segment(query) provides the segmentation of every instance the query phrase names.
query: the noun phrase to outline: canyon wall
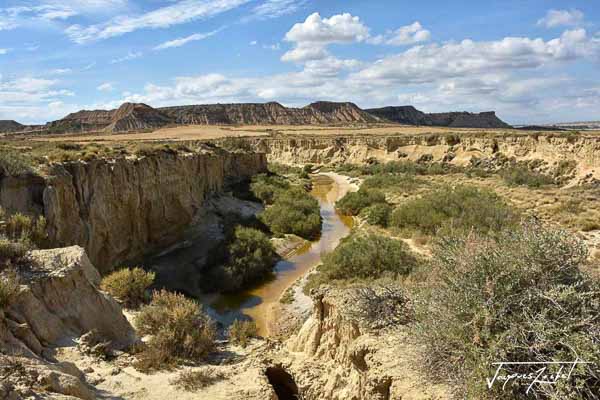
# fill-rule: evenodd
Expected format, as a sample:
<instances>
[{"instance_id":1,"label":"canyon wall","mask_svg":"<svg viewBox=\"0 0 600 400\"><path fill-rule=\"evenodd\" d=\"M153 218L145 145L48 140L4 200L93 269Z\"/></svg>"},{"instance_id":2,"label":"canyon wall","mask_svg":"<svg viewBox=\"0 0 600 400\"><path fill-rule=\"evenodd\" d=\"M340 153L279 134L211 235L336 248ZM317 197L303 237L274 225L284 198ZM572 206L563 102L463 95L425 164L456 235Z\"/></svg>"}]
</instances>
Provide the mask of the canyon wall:
<instances>
[{"instance_id":1,"label":"canyon wall","mask_svg":"<svg viewBox=\"0 0 600 400\"><path fill-rule=\"evenodd\" d=\"M439 135L355 136L308 136L248 139L253 147L258 151L266 153L269 161L297 165L308 164L340 164L345 163L362 164L374 161L385 162L400 160L446 162L461 166L476 165L485 165L493 168L508 160L527 162L536 162L540 169L551 172L557 169L561 163L569 162L576 166L571 173L578 183L586 183L600 178L600 138L595 137L559 135L519 135L509 136L441 134Z\"/></svg>"},{"instance_id":2,"label":"canyon wall","mask_svg":"<svg viewBox=\"0 0 600 400\"><path fill-rule=\"evenodd\" d=\"M3 206L12 212L18 211L34 214L41 214L46 216L52 247L79 245L85 248L92 262L103 273L123 263L138 261L145 255L179 241L185 230L194 220L208 195L223 191L228 186L267 169L265 154L230 153L222 151L171 154L164 152L148 157L61 163L51 166L48 175L43 178L33 176L0 178L0 198Z\"/></svg>"}]
</instances>

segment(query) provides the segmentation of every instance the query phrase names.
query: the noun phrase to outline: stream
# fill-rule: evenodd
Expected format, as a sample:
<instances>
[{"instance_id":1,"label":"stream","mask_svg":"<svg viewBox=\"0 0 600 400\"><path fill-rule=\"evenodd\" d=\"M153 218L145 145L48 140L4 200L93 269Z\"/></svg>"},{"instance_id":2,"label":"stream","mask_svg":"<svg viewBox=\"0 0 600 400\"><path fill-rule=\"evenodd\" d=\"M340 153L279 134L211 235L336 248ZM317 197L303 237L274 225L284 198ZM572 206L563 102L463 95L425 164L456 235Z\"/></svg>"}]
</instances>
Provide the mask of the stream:
<instances>
[{"instance_id":1,"label":"stream","mask_svg":"<svg viewBox=\"0 0 600 400\"><path fill-rule=\"evenodd\" d=\"M264 336L269 335L267 327L270 309L272 304L279 301L280 297L287 288L313 268L320 263L322 255L335 249L341 239L349 234L352 226L352 218L338 214L334 207L335 202L345 194L347 190L342 183L325 174L321 174L313 177L313 188L310 193L318 200L322 219L322 234L318 240L308 243L294 252L291 256L281 260L276 264L273 278L252 288L238 293L213 295L202 299L203 303L208 306L210 314L217 320L227 325L237 319L246 319L251 318L256 322L259 333Z\"/></svg>"}]
</instances>

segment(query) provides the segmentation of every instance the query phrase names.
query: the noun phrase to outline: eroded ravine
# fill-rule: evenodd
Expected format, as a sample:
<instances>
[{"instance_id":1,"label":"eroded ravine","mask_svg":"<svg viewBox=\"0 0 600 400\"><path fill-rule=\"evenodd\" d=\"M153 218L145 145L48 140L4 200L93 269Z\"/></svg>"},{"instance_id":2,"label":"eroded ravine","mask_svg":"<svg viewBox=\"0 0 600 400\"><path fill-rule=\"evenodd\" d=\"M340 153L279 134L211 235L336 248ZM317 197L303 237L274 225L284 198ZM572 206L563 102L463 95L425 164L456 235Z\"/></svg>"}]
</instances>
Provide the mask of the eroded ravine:
<instances>
[{"instance_id":1,"label":"eroded ravine","mask_svg":"<svg viewBox=\"0 0 600 400\"><path fill-rule=\"evenodd\" d=\"M342 177L332 174L321 174L313 177L313 187L311 193L319 202L322 219L322 233L319 239L306 245L299 249L291 256L278 262L275 268L274 278L248 290L238 293L221 295L204 299L204 303L209 306L214 317L226 325L236 319L250 317L256 322L260 335L269 336L268 323L272 304L278 302L281 294L298 279L320 263L322 255L334 250L341 239L349 234L352 226L352 218L341 215L335 211L335 202L348 191L348 186Z\"/></svg>"}]
</instances>

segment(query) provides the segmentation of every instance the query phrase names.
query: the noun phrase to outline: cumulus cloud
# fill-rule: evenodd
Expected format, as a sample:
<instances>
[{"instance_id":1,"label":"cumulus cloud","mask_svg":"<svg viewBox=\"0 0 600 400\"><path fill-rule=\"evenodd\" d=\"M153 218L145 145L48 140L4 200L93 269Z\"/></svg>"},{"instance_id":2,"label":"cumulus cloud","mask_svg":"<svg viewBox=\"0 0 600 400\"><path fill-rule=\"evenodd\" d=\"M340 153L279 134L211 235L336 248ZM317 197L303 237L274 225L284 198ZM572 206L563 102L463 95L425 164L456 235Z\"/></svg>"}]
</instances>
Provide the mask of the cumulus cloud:
<instances>
[{"instance_id":1,"label":"cumulus cloud","mask_svg":"<svg viewBox=\"0 0 600 400\"><path fill-rule=\"evenodd\" d=\"M65 32L72 41L81 44L123 35L141 29L153 29L164 28L201 19L209 18L233 9L251 0L183 0L171 5L167 6L136 16L118 16L105 23L87 26L73 25L67 28Z\"/></svg>"},{"instance_id":2,"label":"cumulus cloud","mask_svg":"<svg viewBox=\"0 0 600 400\"><path fill-rule=\"evenodd\" d=\"M97 90L103 92L112 92L114 89L114 87L112 83L107 82L102 84L97 87Z\"/></svg>"},{"instance_id":3,"label":"cumulus cloud","mask_svg":"<svg viewBox=\"0 0 600 400\"><path fill-rule=\"evenodd\" d=\"M389 32L385 35L379 35L370 39L369 42L373 44L385 44L397 46L403 46L427 41L430 39L431 35L430 31L423 28L419 21L417 21L410 25L404 26L392 32Z\"/></svg>"},{"instance_id":4,"label":"cumulus cloud","mask_svg":"<svg viewBox=\"0 0 600 400\"><path fill-rule=\"evenodd\" d=\"M416 46L396 55L390 56L380 60L356 74L354 78L369 80L391 80L406 83L421 83L432 82L442 79L495 71L536 68L548 63L571 60L582 57L597 57L600 53L600 43L589 39L584 28L564 32L560 37L547 41L522 37L508 37L498 41L480 42L465 40L458 43L436 44L424 46Z\"/></svg>"},{"instance_id":5,"label":"cumulus cloud","mask_svg":"<svg viewBox=\"0 0 600 400\"><path fill-rule=\"evenodd\" d=\"M113 59L109 62L112 64L115 64L124 62L139 58L143 56L143 53L138 51L129 51L127 55Z\"/></svg>"},{"instance_id":6,"label":"cumulus cloud","mask_svg":"<svg viewBox=\"0 0 600 400\"><path fill-rule=\"evenodd\" d=\"M349 43L357 41L363 41L369 37L369 29L361 22L359 17L346 13L333 16L329 18L321 18L320 13L312 13L304 22L295 24L285 36L285 41L300 43L312 43L320 45L324 45L332 43Z\"/></svg>"},{"instance_id":7,"label":"cumulus cloud","mask_svg":"<svg viewBox=\"0 0 600 400\"><path fill-rule=\"evenodd\" d=\"M546 13L545 17L538 20L537 25L544 26L548 28L552 28L562 26L580 26L584 19L584 14L580 11L576 9L568 10L559 10L551 9Z\"/></svg>"},{"instance_id":8,"label":"cumulus cloud","mask_svg":"<svg viewBox=\"0 0 600 400\"><path fill-rule=\"evenodd\" d=\"M184 37L165 42L155 47L154 46L154 50L162 50L170 48L180 47L190 42L203 40L210 37L216 35L221 29L210 32L193 34L186 37Z\"/></svg>"}]
</instances>

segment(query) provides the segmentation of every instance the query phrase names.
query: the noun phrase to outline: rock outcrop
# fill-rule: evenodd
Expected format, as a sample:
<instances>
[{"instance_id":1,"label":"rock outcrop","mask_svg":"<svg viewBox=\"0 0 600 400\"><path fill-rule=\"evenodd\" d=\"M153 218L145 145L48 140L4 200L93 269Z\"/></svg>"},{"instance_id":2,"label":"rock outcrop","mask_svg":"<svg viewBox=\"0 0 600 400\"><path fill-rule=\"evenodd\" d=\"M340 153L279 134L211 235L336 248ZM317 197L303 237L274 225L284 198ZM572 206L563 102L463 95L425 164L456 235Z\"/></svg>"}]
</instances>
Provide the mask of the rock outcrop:
<instances>
[{"instance_id":1,"label":"rock outcrop","mask_svg":"<svg viewBox=\"0 0 600 400\"><path fill-rule=\"evenodd\" d=\"M327 289L313 295L314 311L298 333L287 342L290 358L281 362L281 366L292 376L303 398L307 400L339 400L354 399L359 400L426 399L445 399L450 397L450 392L446 386L429 382L414 368L415 362L418 358L418 346L411 342L406 329L400 326L372 330L372 324L360 318L350 311L356 309L356 289Z\"/></svg>"},{"instance_id":2,"label":"rock outcrop","mask_svg":"<svg viewBox=\"0 0 600 400\"><path fill-rule=\"evenodd\" d=\"M140 261L145 255L171 245L181 239L184 232L200 213L206 199L212 194L221 192L231 185L267 169L265 154L259 154L197 151L199 152L173 154L164 152L141 158L124 158L55 164L50 168L49 175L43 178L19 177L0 177L0 196L2 206L10 212L18 211L33 214L43 214L47 220L51 243L55 247L78 245L84 247L93 263L104 273L122 263Z\"/></svg>"},{"instance_id":3,"label":"rock outcrop","mask_svg":"<svg viewBox=\"0 0 600 400\"><path fill-rule=\"evenodd\" d=\"M570 178L574 184L593 183L600 183L600 138L592 136L581 136L554 134L515 134L514 136L502 135L459 134L384 135L310 136L260 138L246 139L256 151L265 152L270 162L298 165L311 164L341 164L345 163L362 164L374 161L383 162L406 160L421 162L446 162L461 166L486 166L492 169L503 167L506 162L515 161L535 164L538 171L553 175L568 163L573 165Z\"/></svg>"},{"instance_id":4,"label":"rock outcrop","mask_svg":"<svg viewBox=\"0 0 600 400\"><path fill-rule=\"evenodd\" d=\"M424 113L411 106L400 106L396 107L387 107L364 110L367 112L382 119L402 124L411 125L452 127L457 128L510 128L510 126L497 117L494 111L476 113L460 112L438 113Z\"/></svg>"},{"instance_id":5,"label":"rock outcrop","mask_svg":"<svg viewBox=\"0 0 600 400\"><path fill-rule=\"evenodd\" d=\"M97 398L93 387L86 383L84 374L72 364L57 361L54 357L56 347L71 346L83 335L92 332L112 350L127 349L137 342L134 330L123 314L121 308L114 299L98 290L100 276L81 247L75 247L31 252L29 266L19 272L21 287L6 309L0 311L0 399L38 398L78 398L87 400Z\"/></svg>"}]
</instances>

